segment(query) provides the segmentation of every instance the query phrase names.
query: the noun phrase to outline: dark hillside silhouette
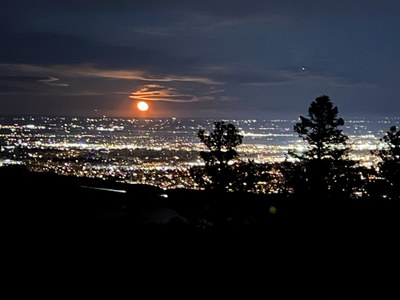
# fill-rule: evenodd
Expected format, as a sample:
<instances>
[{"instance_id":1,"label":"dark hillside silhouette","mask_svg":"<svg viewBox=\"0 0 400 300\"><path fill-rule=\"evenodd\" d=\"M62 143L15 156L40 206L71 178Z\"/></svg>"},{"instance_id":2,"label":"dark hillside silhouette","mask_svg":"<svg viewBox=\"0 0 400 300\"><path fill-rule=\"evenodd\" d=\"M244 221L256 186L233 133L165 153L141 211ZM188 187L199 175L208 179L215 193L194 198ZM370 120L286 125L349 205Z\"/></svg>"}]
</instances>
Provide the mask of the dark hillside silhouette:
<instances>
[{"instance_id":1,"label":"dark hillside silhouette","mask_svg":"<svg viewBox=\"0 0 400 300\"><path fill-rule=\"evenodd\" d=\"M34 173L21 166L0 167L0 180L2 188L1 202L2 210L6 212L6 218L13 226L22 228L27 231L36 231L44 233L57 229L59 233L76 229L79 233L89 229L101 234L102 230L106 228L116 228L120 232L131 232L160 230L160 228L191 232L224 229L252 226L262 227L266 224L276 220L276 209L281 214L281 210L275 198L265 199L263 195L232 193L221 193L217 191L176 190L166 191L153 186L138 184L127 184L104 180L64 176L46 173ZM273 205L274 211L269 210Z\"/></svg>"},{"instance_id":2,"label":"dark hillside silhouette","mask_svg":"<svg viewBox=\"0 0 400 300\"><path fill-rule=\"evenodd\" d=\"M294 252L299 245L315 243L329 245L338 249L357 249L364 252L369 243L377 243L385 249L391 249L399 221L398 217L399 205L398 201L385 201L349 199L336 199L314 202L277 194L268 195L243 192L231 192L188 190L164 190L151 186L126 184L86 178L68 177L51 174L28 172L25 168L10 168L0 168L0 181L2 185L1 205L3 213L3 221L9 229L7 232L21 241L34 239L36 243L39 238L49 242L58 240L76 243L104 242L133 243L140 247L144 241L165 241L164 247L169 243L168 238L176 235L181 242L201 236L205 243L213 244L222 238L233 243L248 243L259 244L270 249L285 241L291 244Z\"/></svg>"}]
</instances>

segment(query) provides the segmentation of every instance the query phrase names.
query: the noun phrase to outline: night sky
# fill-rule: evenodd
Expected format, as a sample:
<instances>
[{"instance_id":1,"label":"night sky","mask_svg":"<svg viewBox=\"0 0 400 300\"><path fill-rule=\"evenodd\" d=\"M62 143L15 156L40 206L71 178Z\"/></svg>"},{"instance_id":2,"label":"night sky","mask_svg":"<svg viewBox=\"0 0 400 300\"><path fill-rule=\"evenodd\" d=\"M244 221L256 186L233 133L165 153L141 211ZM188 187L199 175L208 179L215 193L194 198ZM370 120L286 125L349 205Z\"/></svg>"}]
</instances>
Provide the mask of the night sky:
<instances>
[{"instance_id":1,"label":"night sky","mask_svg":"<svg viewBox=\"0 0 400 300\"><path fill-rule=\"evenodd\" d=\"M219 117L223 118L252 117L265 118L305 114L311 101L323 94L329 95L343 116L400 115L400 0L307 0L303 1L235 0L147 0L111 1L89 0L49 1L33 0L0 0L0 114L37 114L54 115L148 117ZM134 108L137 100L148 100L151 109L143 115Z\"/></svg>"}]
</instances>

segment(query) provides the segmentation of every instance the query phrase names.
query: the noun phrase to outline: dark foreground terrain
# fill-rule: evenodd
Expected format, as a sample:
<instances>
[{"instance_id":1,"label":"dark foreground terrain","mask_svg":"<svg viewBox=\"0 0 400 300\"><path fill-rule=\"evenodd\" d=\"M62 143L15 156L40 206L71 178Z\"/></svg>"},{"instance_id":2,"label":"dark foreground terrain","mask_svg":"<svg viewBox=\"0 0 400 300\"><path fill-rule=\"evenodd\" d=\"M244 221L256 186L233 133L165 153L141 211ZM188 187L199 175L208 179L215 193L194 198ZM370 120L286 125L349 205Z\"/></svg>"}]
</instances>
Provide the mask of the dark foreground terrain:
<instances>
[{"instance_id":1,"label":"dark foreground terrain","mask_svg":"<svg viewBox=\"0 0 400 300\"><path fill-rule=\"evenodd\" d=\"M259 195L248 193L222 193L207 191L185 190L164 190L153 186L128 184L96 179L60 176L47 173L31 173L23 167L14 166L0 168L1 202L4 217L13 225L29 228L40 227L43 233L56 229L65 230L92 230L100 233L104 231L129 232L188 232L201 234L223 232L223 233L256 232L272 236L281 234L310 236L325 239L347 238L352 239L382 236L397 229L398 221L399 204L395 201L369 199L342 199L316 198L302 199L280 195Z\"/></svg>"},{"instance_id":2,"label":"dark foreground terrain","mask_svg":"<svg viewBox=\"0 0 400 300\"><path fill-rule=\"evenodd\" d=\"M301 199L243 193L217 193L188 190L164 190L150 186L125 184L102 180L59 176L45 173L32 173L21 167L0 168L1 196L1 210L3 225L2 243L21 257L30 257L34 261L39 257L55 255L59 249L66 250L62 260L66 259L74 253L92 260L96 257L96 266L111 261L125 267L131 258L136 266L145 264L142 275L149 270L159 270L161 265L166 275L179 265L179 271L188 274L208 271L208 277L218 280L219 274L235 283L236 276L247 274L256 280L261 279L267 273L272 274L276 281L287 283L289 287L300 280L308 282L296 294L316 299L336 299L341 295L354 295L345 299L361 299L360 292L367 293L384 277L385 287L381 289L381 299L397 299L382 295L398 285L391 280L396 280L398 271L399 204L395 202L370 199L349 200L339 199ZM287 299L280 290L281 299Z\"/></svg>"}]
</instances>

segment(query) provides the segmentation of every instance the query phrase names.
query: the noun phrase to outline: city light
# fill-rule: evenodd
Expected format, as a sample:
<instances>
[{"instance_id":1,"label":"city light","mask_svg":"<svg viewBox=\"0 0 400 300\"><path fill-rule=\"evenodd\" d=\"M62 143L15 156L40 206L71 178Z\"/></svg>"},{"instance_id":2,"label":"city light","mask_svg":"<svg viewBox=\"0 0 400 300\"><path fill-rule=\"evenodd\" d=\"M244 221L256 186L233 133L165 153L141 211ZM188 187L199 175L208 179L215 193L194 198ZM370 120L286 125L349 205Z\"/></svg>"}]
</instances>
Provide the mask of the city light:
<instances>
[{"instance_id":1,"label":"city light","mask_svg":"<svg viewBox=\"0 0 400 300\"><path fill-rule=\"evenodd\" d=\"M193 188L197 187L189 173L191 167L204 165L198 154L205 149L197 135L199 129L211 130L214 120L205 119L184 119L174 118L152 119L98 118L34 117L1 117L0 124L0 165L23 164L32 170L36 171L95 178L110 179L123 182L149 184L165 188ZM306 150L306 144L292 131L294 120L252 120L225 120L234 124L244 136L242 145L238 147L239 157L244 160L253 160L257 163L274 163L284 161L289 150ZM350 158L359 161L363 166L370 167L376 165L378 157L371 155L371 151L377 148L389 125L399 125L400 118L372 121L357 119L347 121L344 130L349 137L349 143L352 149Z\"/></svg>"}]
</instances>

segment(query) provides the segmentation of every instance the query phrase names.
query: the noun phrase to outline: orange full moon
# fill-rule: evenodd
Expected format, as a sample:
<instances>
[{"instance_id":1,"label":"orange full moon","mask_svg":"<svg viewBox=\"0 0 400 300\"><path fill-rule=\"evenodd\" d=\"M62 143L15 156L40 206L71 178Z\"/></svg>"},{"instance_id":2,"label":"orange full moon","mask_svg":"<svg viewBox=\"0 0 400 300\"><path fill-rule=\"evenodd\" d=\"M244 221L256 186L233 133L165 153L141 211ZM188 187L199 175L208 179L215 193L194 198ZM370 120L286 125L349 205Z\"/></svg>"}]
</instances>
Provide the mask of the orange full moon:
<instances>
[{"instance_id":1,"label":"orange full moon","mask_svg":"<svg viewBox=\"0 0 400 300\"><path fill-rule=\"evenodd\" d=\"M147 111L149 109L149 105L145 102L143 101L139 101L141 102L138 102L137 106L138 110L142 111L143 112Z\"/></svg>"}]
</instances>

